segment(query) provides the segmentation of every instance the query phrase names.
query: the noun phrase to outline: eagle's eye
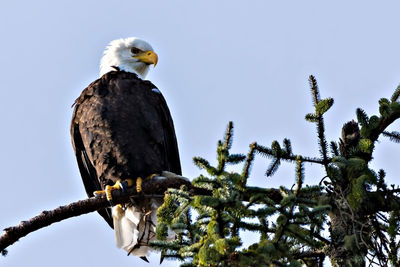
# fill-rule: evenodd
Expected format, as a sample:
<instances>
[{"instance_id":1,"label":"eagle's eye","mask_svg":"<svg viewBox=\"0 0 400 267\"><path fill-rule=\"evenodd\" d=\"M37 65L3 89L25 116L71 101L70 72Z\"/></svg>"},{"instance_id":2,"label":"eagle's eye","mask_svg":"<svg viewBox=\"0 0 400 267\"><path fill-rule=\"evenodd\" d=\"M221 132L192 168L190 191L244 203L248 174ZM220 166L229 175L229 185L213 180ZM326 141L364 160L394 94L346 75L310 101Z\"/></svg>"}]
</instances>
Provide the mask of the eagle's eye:
<instances>
[{"instance_id":1,"label":"eagle's eye","mask_svg":"<svg viewBox=\"0 0 400 267\"><path fill-rule=\"evenodd\" d=\"M131 53L135 54L139 54L137 53L141 52L141 50L135 47L132 47L131 49Z\"/></svg>"}]
</instances>

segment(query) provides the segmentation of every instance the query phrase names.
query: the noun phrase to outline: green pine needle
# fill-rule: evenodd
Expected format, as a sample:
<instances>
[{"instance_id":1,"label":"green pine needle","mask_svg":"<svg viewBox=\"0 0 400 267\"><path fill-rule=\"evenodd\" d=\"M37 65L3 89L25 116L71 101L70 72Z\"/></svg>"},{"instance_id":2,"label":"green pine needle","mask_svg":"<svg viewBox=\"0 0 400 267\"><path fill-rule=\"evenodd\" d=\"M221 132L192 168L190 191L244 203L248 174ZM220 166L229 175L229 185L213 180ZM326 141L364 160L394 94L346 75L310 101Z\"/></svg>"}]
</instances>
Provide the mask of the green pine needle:
<instances>
[{"instance_id":1,"label":"green pine needle","mask_svg":"<svg viewBox=\"0 0 400 267\"><path fill-rule=\"evenodd\" d=\"M314 76L312 75L310 75L309 78L309 82L313 98L313 102L314 106L318 106L317 105L320 100L318 85L316 80Z\"/></svg>"},{"instance_id":2,"label":"green pine needle","mask_svg":"<svg viewBox=\"0 0 400 267\"><path fill-rule=\"evenodd\" d=\"M384 131L382 134L387 137L393 142L398 143L400 143L400 132L394 131L390 132Z\"/></svg>"},{"instance_id":3,"label":"green pine needle","mask_svg":"<svg viewBox=\"0 0 400 267\"><path fill-rule=\"evenodd\" d=\"M385 98L381 98L379 101L379 111L381 115L381 116L386 117L390 114L392 110L391 109L391 104L389 100Z\"/></svg>"},{"instance_id":4,"label":"green pine needle","mask_svg":"<svg viewBox=\"0 0 400 267\"><path fill-rule=\"evenodd\" d=\"M278 158L274 160L269 166L266 172L266 176L271 176L277 171L279 167L281 162L280 163L280 158L279 160Z\"/></svg>"},{"instance_id":5,"label":"green pine needle","mask_svg":"<svg viewBox=\"0 0 400 267\"><path fill-rule=\"evenodd\" d=\"M227 159L227 163L233 164L237 164L243 162L246 158L246 156L242 154L231 154L233 155L229 155Z\"/></svg>"},{"instance_id":6,"label":"green pine needle","mask_svg":"<svg viewBox=\"0 0 400 267\"><path fill-rule=\"evenodd\" d=\"M284 150L285 150L287 156L291 156L292 154L292 150L291 141L289 139L285 138L284 138L283 142L284 146Z\"/></svg>"},{"instance_id":7,"label":"green pine needle","mask_svg":"<svg viewBox=\"0 0 400 267\"><path fill-rule=\"evenodd\" d=\"M260 155L270 158L274 158L272 149L269 148L258 144L256 144L255 149L256 152L260 153Z\"/></svg>"},{"instance_id":8,"label":"green pine needle","mask_svg":"<svg viewBox=\"0 0 400 267\"><path fill-rule=\"evenodd\" d=\"M326 98L328 99L324 99L320 101L319 101L316 107L316 112L317 116L320 116L327 112L332 106L334 102L333 98Z\"/></svg>"},{"instance_id":9,"label":"green pine needle","mask_svg":"<svg viewBox=\"0 0 400 267\"><path fill-rule=\"evenodd\" d=\"M298 157L296 164L296 179L297 187L295 191L295 194L296 196L302 187L304 180L304 172L303 163L300 157Z\"/></svg>"},{"instance_id":10,"label":"green pine needle","mask_svg":"<svg viewBox=\"0 0 400 267\"><path fill-rule=\"evenodd\" d=\"M333 155L334 156L339 156L339 152L338 147L336 142L333 141L332 140L330 144L331 152Z\"/></svg>"},{"instance_id":11,"label":"green pine needle","mask_svg":"<svg viewBox=\"0 0 400 267\"><path fill-rule=\"evenodd\" d=\"M391 101L394 102L398 101L400 94L400 84L395 90L391 98Z\"/></svg>"},{"instance_id":12,"label":"green pine needle","mask_svg":"<svg viewBox=\"0 0 400 267\"><path fill-rule=\"evenodd\" d=\"M201 169L205 169L210 175L214 175L218 173L217 169L214 167L212 167L208 161L200 157L195 157L194 156L193 161L197 167L198 166Z\"/></svg>"},{"instance_id":13,"label":"green pine needle","mask_svg":"<svg viewBox=\"0 0 400 267\"><path fill-rule=\"evenodd\" d=\"M309 113L305 115L306 122L307 121L313 123L317 123L318 121L318 117L317 115L312 113Z\"/></svg>"},{"instance_id":14,"label":"green pine needle","mask_svg":"<svg viewBox=\"0 0 400 267\"><path fill-rule=\"evenodd\" d=\"M250 145L250 149L247 155L247 158L243 169L242 176L243 177L242 186L245 186L250 173L251 167L254 160L255 148L256 150L257 142L256 144L255 142Z\"/></svg>"},{"instance_id":15,"label":"green pine needle","mask_svg":"<svg viewBox=\"0 0 400 267\"><path fill-rule=\"evenodd\" d=\"M365 111L363 109L359 108L358 107L356 111L357 119L359 124L364 127L368 126L369 122L369 118Z\"/></svg>"},{"instance_id":16,"label":"green pine needle","mask_svg":"<svg viewBox=\"0 0 400 267\"><path fill-rule=\"evenodd\" d=\"M227 129L225 135L224 144L224 148L229 150L230 149L232 145L233 133L233 123L231 120L228 124Z\"/></svg>"}]
</instances>

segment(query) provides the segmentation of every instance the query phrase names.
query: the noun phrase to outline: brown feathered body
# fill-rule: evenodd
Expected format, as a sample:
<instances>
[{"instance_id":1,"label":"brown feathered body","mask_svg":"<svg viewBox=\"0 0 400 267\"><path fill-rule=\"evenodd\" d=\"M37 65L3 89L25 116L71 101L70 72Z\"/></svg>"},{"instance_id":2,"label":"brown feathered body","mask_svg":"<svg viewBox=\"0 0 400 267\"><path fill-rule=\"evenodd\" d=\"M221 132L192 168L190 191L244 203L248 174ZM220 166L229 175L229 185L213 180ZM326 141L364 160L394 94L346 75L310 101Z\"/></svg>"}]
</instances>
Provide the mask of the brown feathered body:
<instances>
[{"instance_id":1,"label":"brown feathered body","mask_svg":"<svg viewBox=\"0 0 400 267\"><path fill-rule=\"evenodd\" d=\"M143 178L155 173L167 170L181 175L181 169L176 138L172 119L165 100L161 93L151 82L140 79L136 74L122 71L113 71L107 73L87 87L76 101L71 126L71 137L82 179L88 196L93 196L93 192L97 190L104 190L105 186L114 184L117 180ZM113 221L110 209L98 211L112 228Z\"/></svg>"}]
</instances>

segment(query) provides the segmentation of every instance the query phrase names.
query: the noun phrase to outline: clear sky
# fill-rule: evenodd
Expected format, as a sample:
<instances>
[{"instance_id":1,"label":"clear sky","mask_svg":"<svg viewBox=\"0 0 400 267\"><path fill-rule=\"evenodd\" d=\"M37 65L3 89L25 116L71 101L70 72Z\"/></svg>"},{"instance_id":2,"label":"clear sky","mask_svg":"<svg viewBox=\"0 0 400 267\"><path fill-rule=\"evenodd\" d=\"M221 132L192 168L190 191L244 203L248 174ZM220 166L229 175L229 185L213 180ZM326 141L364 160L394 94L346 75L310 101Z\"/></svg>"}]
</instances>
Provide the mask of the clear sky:
<instances>
[{"instance_id":1,"label":"clear sky","mask_svg":"<svg viewBox=\"0 0 400 267\"><path fill-rule=\"evenodd\" d=\"M312 156L318 153L315 126L304 120L304 115L312 110L307 77L313 73L318 80L322 97L333 97L336 103L326 117L327 140L338 140L342 125L355 117L355 109L362 106L370 115L378 112L378 98L389 97L400 82L400 54L399 15L400 5L398 1L326 1L268 1L264 0L244 1L221 0L187 1L108 1L100 0L78 1L16 1L0 1L0 111L1 117L0 148L1 183L0 192L0 228L14 225L39 213L86 197L71 146L69 128L72 112L71 105L88 84L98 78L99 61L106 44L116 38L137 36L150 42L159 56L159 64L147 77L162 91L168 103L175 122L184 175L192 178L199 175L199 171L192 163L193 156L202 156L214 162L216 144L231 119L235 124L234 153L246 153L252 141L269 146L273 140L291 139L294 152ZM96 212L61 222L31 234L9 248L9 256L0 259L1 266L104 266L158 266L158 255L150 257L151 265L145 265L140 259L125 256L124 252L115 248L112 231ZM276 186L283 184L289 187L294 183L294 167L285 163L273 178L266 178L263 174L269 162L259 158L255 163L250 183L260 186ZM374 167L384 169L393 183L400 170L397 157L400 146L382 139L376 151ZM317 183L322 177L321 171L314 166L306 166L306 183ZM161 266L177 266L172 261Z\"/></svg>"}]
</instances>

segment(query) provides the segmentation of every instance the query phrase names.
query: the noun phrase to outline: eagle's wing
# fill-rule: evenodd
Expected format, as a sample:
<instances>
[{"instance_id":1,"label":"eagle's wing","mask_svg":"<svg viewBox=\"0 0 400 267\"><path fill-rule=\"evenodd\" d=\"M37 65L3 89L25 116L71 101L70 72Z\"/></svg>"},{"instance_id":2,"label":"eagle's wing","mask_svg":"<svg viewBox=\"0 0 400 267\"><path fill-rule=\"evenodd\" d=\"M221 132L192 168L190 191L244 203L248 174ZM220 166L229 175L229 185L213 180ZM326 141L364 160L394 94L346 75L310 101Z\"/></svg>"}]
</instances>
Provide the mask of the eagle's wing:
<instances>
[{"instance_id":1,"label":"eagle's wing","mask_svg":"<svg viewBox=\"0 0 400 267\"><path fill-rule=\"evenodd\" d=\"M77 122L77 110L79 106L80 102L90 95L88 88L90 88L90 85L82 94L80 98L78 98L74 104L75 106L71 126L71 135L72 145L74 150L78 165L79 169L86 192L89 197L94 197L93 192L104 189L101 186L94 167L90 161L87 153L84 146L83 142L82 137L79 130L79 125ZM112 217L111 208L105 208L107 209L98 210L99 214L104 218L111 228L113 228L113 221Z\"/></svg>"},{"instance_id":2,"label":"eagle's wing","mask_svg":"<svg viewBox=\"0 0 400 267\"><path fill-rule=\"evenodd\" d=\"M159 98L158 103L159 103L158 107L158 111L163 122L164 143L163 145L165 150L165 154L168 159L168 165L169 165L167 170L177 174L181 175L181 168L179 155L177 141L175 133L174 126L171 115L166 102L163 96L160 91L156 88L152 89L152 90L156 95L157 98Z\"/></svg>"}]
</instances>

